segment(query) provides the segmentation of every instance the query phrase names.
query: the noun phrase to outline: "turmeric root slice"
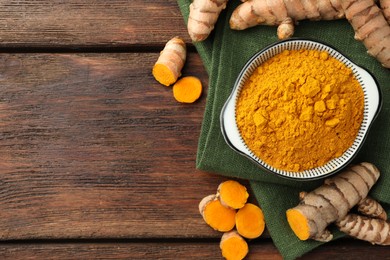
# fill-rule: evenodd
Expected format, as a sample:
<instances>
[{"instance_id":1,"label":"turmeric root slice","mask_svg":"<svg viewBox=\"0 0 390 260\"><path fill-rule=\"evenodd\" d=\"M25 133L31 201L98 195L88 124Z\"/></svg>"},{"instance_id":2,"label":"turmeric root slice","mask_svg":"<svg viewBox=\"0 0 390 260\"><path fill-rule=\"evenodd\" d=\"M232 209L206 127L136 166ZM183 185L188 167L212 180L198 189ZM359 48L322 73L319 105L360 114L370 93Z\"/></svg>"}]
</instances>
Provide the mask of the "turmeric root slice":
<instances>
[{"instance_id":1,"label":"turmeric root slice","mask_svg":"<svg viewBox=\"0 0 390 260\"><path fill-rule=\"evenodd\" d=\"M181 71L184 65L186 58L186 46L183 40L179 37L175 37L167 42L163 50L162 50L158 59L153 67L152 73L155 79L160 83L165 86L169 86L176 82L181 75Z\"/></svg>"},{"instance_id":2,"label":"turmeric root slice","mask_svg":"<svg viewBox=\"0 0 390 260\"><path fill-rule=\"evenodd\" d=\"M238 181L229 180L224 182L223 182L219 185L217 195L219 198L222 204L228 207L230 207L234 209L239 209L243 207L247 201L249 195L245 186L241 185Z\"/></svg>"},{"instance_id":3,"label":"turmeric root slice","mask_svg":"<svg viewBox=\"0 0 390 260\"><path fill-rule=\"evenodd\" d=\"M263 232L265 228L265 222L263 213L261 209L257 206L248 202L243 208L239 209L236 215L236 228L238 233L242 236L249 239L254 239L260 236Z\"/></svg>"},{"instance_id":4,"label":"turmeric root slice","mask_svg":"<svg viewBox=\"0 0 390 260\"><path fill-rule=\"evenodd\" d=\"M240 260L244 258L248 253L248 251L249 251L247 242L234 230L229 232L223 234L223 235L220 242L220 248L222 252L222 255L225 259L230 260Z\"/></svg>"},{"instance_id":5,"label":"turmeric root slice","mask_svg":"<svg viewBox=\"0 0 390 260\"><path fill-rule=\"evenodd\" d=\"M178 102L185 103L192 103L196 101L201 95L202 91L202 84L200 80L196 77L192 76L187 76L180 79L174 84L173 89L173 93L174 97Z\"/></svg>"},{"instance_id":6,"label":"turmeric root slice","mask_svg":"<svg viewBox=\"0 0 390 260\"><path fill-rule=\"evenodd\" d=\"M199 205L199 210L205 222L212 228L218 231L225 232L229 231L233 229L235 225L235 218L236 212L234 209L228 208L222 205L215 195L209 195L202 199Z\"/></svg>"}]
</instances>

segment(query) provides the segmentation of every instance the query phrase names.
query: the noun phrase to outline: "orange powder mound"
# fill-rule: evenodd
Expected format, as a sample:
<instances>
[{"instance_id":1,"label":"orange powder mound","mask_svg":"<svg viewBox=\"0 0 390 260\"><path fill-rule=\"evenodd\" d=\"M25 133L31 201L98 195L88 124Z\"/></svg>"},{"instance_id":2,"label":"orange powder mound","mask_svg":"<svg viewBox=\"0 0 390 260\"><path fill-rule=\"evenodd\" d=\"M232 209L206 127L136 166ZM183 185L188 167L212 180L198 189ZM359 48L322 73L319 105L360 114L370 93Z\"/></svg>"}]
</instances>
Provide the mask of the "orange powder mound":
<instances>
[{"instance_id":1,"label":"orange powder mound","mask_svg":"<svg viewBox=\"0 0 390 260\"><path fill-rule=\"evenodd\" d=\"M364 102L364 94L360 85L349 68L339 61L329 56L327 52L311 50L285 50L259 66L243 86L237 102L236 113L236 119L239 130L246 144L254 154L268 164L278 169L296 172L311 169L325 164L334 158L340 157L353 143L359 130L363 118Z\"/></svg>"}]
</instances>

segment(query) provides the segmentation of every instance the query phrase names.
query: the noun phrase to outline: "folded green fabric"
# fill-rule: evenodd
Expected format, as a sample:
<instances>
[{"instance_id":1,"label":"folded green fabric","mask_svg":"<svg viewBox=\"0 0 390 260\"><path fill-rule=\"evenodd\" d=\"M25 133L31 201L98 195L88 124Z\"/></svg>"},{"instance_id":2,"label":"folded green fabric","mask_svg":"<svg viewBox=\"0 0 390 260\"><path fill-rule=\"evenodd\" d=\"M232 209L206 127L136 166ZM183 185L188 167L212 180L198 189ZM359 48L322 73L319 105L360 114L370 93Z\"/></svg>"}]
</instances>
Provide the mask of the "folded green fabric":
<instances>
[{"instance_id":1,"label":"folded green fabric","mask_svg":"<svg viewBox=\"0 0 390 260\"><path fill-rule=\"evenodd\" d=\"M298 193L303 190L309 191L322 184L322 180L312 181L294 181L282 178L262 171L248 159L238 154L228 147L221 133L219 120L221 110L231 91L237 76L248 59L254 54L268 45L278 41L275 27L259 26L242 31L234 31L229 28L229 19L232 12L241 1L230 1L226 10L222 13L214 30L209 38L205 41L195 45L209 74L209 85L207 101L197 154L197 168L229 177L235 177L250 180L251 187L265 215L267 227L276 246L285 259L293 259L305 253L322 244L315 241L299 241L292 232L287 223L284 212L298 203ZM386 203L390 203L390 168L387 164L390 160L390 75L389 70L385 69L373 58L368 55L362 43L355 40L353 29L345 19L335 21L302 21L296 28L295 37L299 37L322 41L334 47L343 53L356 63L366 68L376 77L383 94L383 104L381 112L372 127L365 144L356 157L355 162L367 161L376 165L381 171L380 179L371 192L372 197ZM178 0L180 9L186 22L188 18L190 0ZM341 232L336 232L336 238L342 236Z\"/></svg>"}]
</instances>

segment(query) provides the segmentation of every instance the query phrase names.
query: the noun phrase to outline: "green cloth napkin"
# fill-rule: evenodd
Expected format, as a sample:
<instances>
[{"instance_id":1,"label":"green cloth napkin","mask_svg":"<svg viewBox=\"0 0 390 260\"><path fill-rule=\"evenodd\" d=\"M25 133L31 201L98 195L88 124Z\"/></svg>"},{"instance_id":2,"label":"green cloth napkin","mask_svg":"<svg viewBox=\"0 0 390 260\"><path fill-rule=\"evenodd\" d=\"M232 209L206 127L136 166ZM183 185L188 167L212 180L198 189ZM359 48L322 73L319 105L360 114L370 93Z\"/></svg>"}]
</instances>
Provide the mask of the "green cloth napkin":
<instances>
[{"instance_id":1,"label":"green cloth napkin","mask_svg":"<svg viewBox=\"0 0 390 260\"><path fill-rule=\"evenodd\" d=\"M323 243L313 241L301 241L293 234L286 221L285 212L288 208L293 207L298 204L298 193L303 190L309 191L320 185L324 181L294 181L282 178L262 171L254 164L246 158L233 151L225 142L220 129L220 112L232 89L237 76L248 59L254 54L268 45L277 42L276 27L264 26L259 26L242 31L234 31L229 28L229 19L233 10L239 5L241 1L230 1L220 17L213 32L207 40L195 44L209 75L209 85L206 108L199 142L197 158L197 168L202 170L219 174L229 177L235 177L249 180L254 194L265 215L267 226L274 243L285 259L295 259ZM365 144L356 157L355 162L367 161L375 164L381 171L381 178L371 191L373 197L385 203L390 203L390 168L388 164L390 157L390 71L382 67L375 59L368 55L362 43L355 40L353 29L345 19L335 21L302 21L296 28L294 37L302 37L320 41L330 44L343 53L356 63L366 68L376 77L383 94L383 107L378 117L372 126ZM190 0L177 0L186 23L188 18ZM335 231L335 238L341 237L342 233Z\"/></svg>"}]
</instances>

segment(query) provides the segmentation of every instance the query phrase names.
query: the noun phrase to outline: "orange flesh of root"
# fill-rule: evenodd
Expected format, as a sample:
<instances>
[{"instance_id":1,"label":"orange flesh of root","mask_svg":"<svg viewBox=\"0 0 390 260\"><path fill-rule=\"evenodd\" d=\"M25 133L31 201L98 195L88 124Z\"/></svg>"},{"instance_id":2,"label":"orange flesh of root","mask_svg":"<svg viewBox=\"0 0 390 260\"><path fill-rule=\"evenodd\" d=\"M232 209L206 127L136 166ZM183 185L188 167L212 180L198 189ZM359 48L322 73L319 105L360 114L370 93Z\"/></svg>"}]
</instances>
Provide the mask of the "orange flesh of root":
<instances>
[{"instance_id":1,"label":"orange flesh of root","mask_svg":"<svg viewBox=\"0 0 390 260\"><path fill-rule=\"evenodd\" d=\"M259 237L263 232L265 228L265 222L263 213L261 209L255 205L250 203L248 203L236 213L236 228L239 234L244 237L249 239L253 239Z\"/></svg>"},{"instance_id":2,"label":"orange flesh of root","mask_svg":"<svg viewBox=\"0 0 390 260\"><path fill-rule=\"evenodd\" d=\"M222 205L219 200L215 200L209 203L208 203L204 210L203 214L205 221L208 225L214 229L222 232L226 232L232 230L235 224L235 219L236 211L232 209L227 208Z\"/></svg>"},{"instance_id":3,"label":"orange flesh of root","mask_svg":"<svg viewBox=\"0 0 390 260\"><path fill-rule=\"evenodd\" d=\"M286 213L287 216L287 220L291 228L297 237L301 240L306 240L309 238L310 234L310 230L307 219L300 211L292 209L288 209Z\"/></svg>"},{"instance_id":4,"label":"orange flesh of root","mask_svg":"<svg viewBox=\"0 0 390 260\"><path fill-rule=\"evenodd\" d=\"M176 82L176 79L174 75L170 69L166 66L163 64L155 64L153 68L152 73L154 77L158 82L162 84L162 85L169 86Z\"/></svg>"},{"instance_id":5,"label":"orange flesh of root","mask_svg":"<svg viewBox=\"0 0 390 260\"><path fill-rule=\"evenodd\" d=\"M244 258L247 255L248 251L248 245L245 240L239 237L235 236L234 236L230 238L229 238L222 243L221 248L223 257L224 257L228 260L240 260Z\"/></svg>"},{"instance_id":6,"label":"orange flesh of root","mask_svg":"<svg viewBox=\"0 0 390 260\"><path fill-rule=\"evenodd\" d=\"M249 195L245 187L239 183L235 181L225 181L221 186L219 191L222 201L228 206L235 209L238 209L243 207L247 201Z\"/></svg>"},{"instance_id":7,"label":"orange flesh of root","mask_svg":"<svg viewBox=\"0 0 390 260\"><path fill-rule=\"evenodd\" d=\"M197 78L192 76L188 76L180 79L174 84L173 89L174 98L179 102L186 103L192 103L196 101L200 96L202 92L202 85L201 81Z\"/></svg>"}]
</instances>

